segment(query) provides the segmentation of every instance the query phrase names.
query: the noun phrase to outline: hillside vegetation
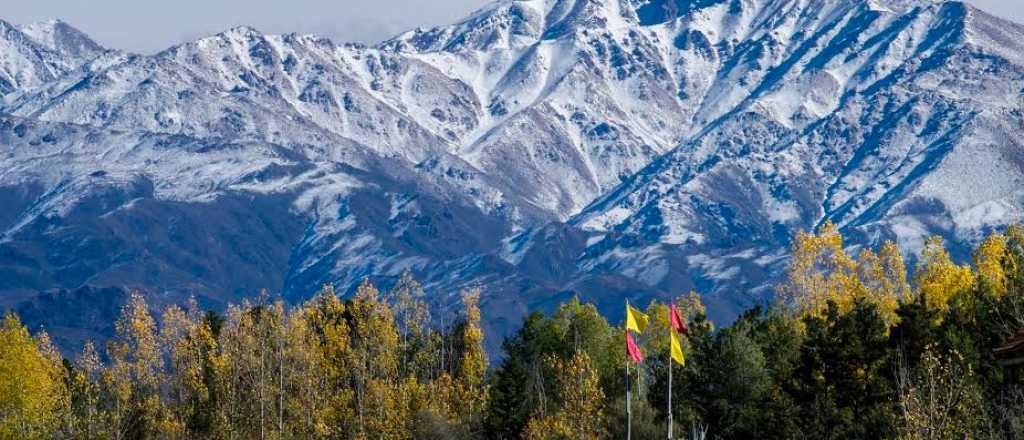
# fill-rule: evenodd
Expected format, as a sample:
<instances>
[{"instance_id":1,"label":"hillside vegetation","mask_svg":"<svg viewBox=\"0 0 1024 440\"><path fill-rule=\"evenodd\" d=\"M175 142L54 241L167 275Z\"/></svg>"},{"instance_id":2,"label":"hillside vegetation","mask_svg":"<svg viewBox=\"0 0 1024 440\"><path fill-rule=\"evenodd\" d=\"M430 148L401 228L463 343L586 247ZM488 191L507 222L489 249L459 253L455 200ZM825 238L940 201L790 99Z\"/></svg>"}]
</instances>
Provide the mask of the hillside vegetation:
<instances>
[{"instance_id":1,"label":"hillside vegetation","mask_svg":"<svg viewBox=\"0 0 1024 440\"><path fill-rule=\"evenodd\" d=\"M116 324L116 337L103 348L88 344L74 359L62 359L44 331L32 335L13 313L5 316L0 334L0 438L46 439L221 438L467 439L472 438L585 439L626 437L624 328L614 326L591 305L572 299L548 315L536 312L526 317L517 333L505 340L503 357L490 364L484 349L478 290L464 291L462 312L431 315L420 286L408 272L394 288L383 294L366 281L352 298L342 299L327 285L309 302L292 307L266 296L228 308L225 313L203 312L195 305L169 308L155 317L141 295L133 295ZM851 254L836 227L827 224L816 234L801 234L794 242L790 267L771 307L750 309L729 327L714 328L697 293L673 299L688 325L684 340L685 366L673 368L673 413L677 436L717 438L1021 438L1024 434L1024 387L997 362L993 351L1024 326L1024 227L1013 226L982 241L968 266L953 262L939 239L930 240L911 271L893 243ZM652 322L637 339L646 359L631 371L633 439L665 438L667 427L669 305L653 302L645 308Z\"/></svg>"}]
</instances>

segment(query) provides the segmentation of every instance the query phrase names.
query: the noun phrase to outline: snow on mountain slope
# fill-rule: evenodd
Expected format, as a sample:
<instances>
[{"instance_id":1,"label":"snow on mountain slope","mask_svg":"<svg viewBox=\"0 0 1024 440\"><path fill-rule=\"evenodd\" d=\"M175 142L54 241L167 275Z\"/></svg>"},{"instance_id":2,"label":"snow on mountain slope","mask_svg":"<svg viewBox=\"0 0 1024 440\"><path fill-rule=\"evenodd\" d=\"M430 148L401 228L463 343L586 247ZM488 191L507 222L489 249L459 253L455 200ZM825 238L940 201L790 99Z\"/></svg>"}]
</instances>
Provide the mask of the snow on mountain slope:
<instances>
[{"instance_id":1,"label":"snow on mountain slope","mask_svg":"<svg viewBox=\"0 0 1024 440\"><path fill-rule=\"evenodd\" d=\"M906 251L915 252L927 235L942 235L956 244L976 241L984 232L1023 218L1024 192L1017 183L1024 175L1019 159L1023 144L1012 134L1024 126L1018 97L1024 85L1024 29L958 3L904 3L881 9L876 4L856 2L816 2L816 7L777 14L756 33L767 36L743 51L747 68L724 62L714 82L747 85L728 112L711 111L716 117L690 139L574 218L573 223L595 232L613 231L643 237L643 243L596 243L588 260L595 266L617 264L672 246L692 261L730 261L729 255L751 248L750 261L786 245L793 231L813 228L828 220L837 223L860 245L898 237ZM763 259L765 269L780 269L773 259ZM654 278L651 284L666 287L666 278ZM744 274L736 273L723 278L742 280ZM705 278L709 271L699 268L694 274ZM716 291L732 284L719 282Z\"/></svg>"},{"instance_id":2,"label":"snow on mountain slope","mask_svg":"<svg viewBox=\"0 0 1024 440\"><path fill-rule=\"evenodd\" d=\"M506 2L462 24L434 32L450 36L450 51L433 52L422 36L406 35L374 49L352 45L338 46L317 37L295 35L266 36L244 27L169 49L153 57L126 55L96 63L80 75L70 75L46 88L12 97L4 110L17 116L114 128L185 134L204 138L249 136L277 143L319 145L352 141L417 164L448 151L471 164L477 171L500 180L497 186L511 186L551 217L565 219L677 142L682 111L660 60L659 51L648 38L631 30L636 20L610 3L582 2L571 8L539 2ZM544 127L541 141L522 142L537 134L536 126Z\"/></svg>"},{"instance_id":3,"label":"snow on mountain slope","mask_svg":"<svg viewBox=\"0 0 1024 440\"><path fill-rule=\"evenodd\" d=\"M534 194L532 202L564 219L678 142L683 109L677 100L655 41L637 32L636 18L626 2L513 1L497 3L458 25L425 31L414 31L382 44L382 49L399 52L436 65L447 65L450 74L473 87L486 110L480 127L459 141L455 151L486 173L500 176L507 181Z\"/></svg>"},{"instance_id":4,"label":"snow on mountain slope","mask_svg":"<svg viewBox=\"0 0 1024 440\"><path fill-rule=\"evenodd\" d=\"M292 300L302 300L329 280L346 289L368 276L386 280L412 267L438 292L458 293L458 287L487 273L472 261L500 244L500 238L512 233L506 217L479 210L460 189L360 146L341 161L329 161L280 145L260 141L200 139L183 135L109 129L0 116L0 200L7 209L0 215L0 299L6 307L33 307L35 297L56 287L72 290L93 286L143 289L154 294L152 299L159 307L195 295L205 307L223 307L267 288ZM78 347L77 333L55 332L63 347ZM438 304L446 304L451 298L439 294Z\"/></svg>"},{"instance_id":5,"label":"snow on mountain slope","mask_svg":"<svg viewBox=\"0 0 1024 440\"><path fill-rule=\"evenodd\" d=\"M47 56L64 52L63 70L23 57L4 56L6 69L31 80L8 81L0 123L0 201L16 208L0 215L4 303L30 302L33 292L53 287L136 285L167 292L167 301L202 290L212 305L239 298L258 285L301 299L329 280L347 290L368 275L386 282L411 267L443 306L460 287L480 283L490 292L482 304L493 317L491 334L509 332L525 311L548 306L574 292L612 308L623 294L639 299L699 288L717 319L727 319L747 305L762 301L785 265L785 251L793 234L833 220L860 246L899 236L905 249L913 252L927 234L941 234L959 249L986 231L1021 219L1021 140L1013 134L1024 128L1024 29L957 2L903 0L501 0L453 25L409 32L375 46L341 45L310 35L264 35L245 26L174 47L153 56L96 51L60 24L15 28L8 39ZM207 252L200 243L221 243Z\"/></svg>"},{"instance_id":6,"label":"snow on mountain slope","mask_svg":"<svg viewBox=\"0 0 1024 440\"><path fill-rule=\"evenodd\" d=\"M38 86L58 78L101 54L105 50L90 39L83 33L61 21L54 21L35 23L23 26L15 26L0 19L0 97L14 91Z\"/></svg>"},{"instance_id":7,"label":"snow on mountain slope","mask_svg":"<svg viewBox=\"0 0 1024 440\"><path fill-rule=\"evenodd\" d=\"M93 59L107 51L83 32L60 20L49 20L18 26L20 31L35 42L56 53L76 65L80 65L89 60Z\"/></svg>"}]
</instances>

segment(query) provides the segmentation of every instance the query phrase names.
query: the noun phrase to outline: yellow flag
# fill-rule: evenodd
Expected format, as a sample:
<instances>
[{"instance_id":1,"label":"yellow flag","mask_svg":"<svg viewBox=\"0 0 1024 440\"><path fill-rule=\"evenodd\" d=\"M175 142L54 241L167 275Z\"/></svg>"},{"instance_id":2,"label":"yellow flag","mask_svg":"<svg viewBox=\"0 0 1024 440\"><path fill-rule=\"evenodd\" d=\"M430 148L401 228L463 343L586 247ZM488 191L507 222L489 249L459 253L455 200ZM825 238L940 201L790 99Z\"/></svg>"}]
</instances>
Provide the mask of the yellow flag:
<instances>
[{"instance_id":1,"label":"yellow flag","mask_svg":"<svg viewBox=\"0 0 1024 440\"><path fill-rule=\"evenodd\" d=\"M680 365L685 365L685 358L683 353L681 344L675 331L670 331L670 343L671 357L674 361Z\"/></svg>"},{"instance_id":2,"label":"yellow flag","mask_svg":"<svg viewBox=\"0 0 1024 440\"><path fill-rule=\"evenodd\" d=\"M626 328L634 331L641 334L644 331L648 324L649 319L647 315L634 308L627 303L626 318Z\"/></svg>"}]
</instances>

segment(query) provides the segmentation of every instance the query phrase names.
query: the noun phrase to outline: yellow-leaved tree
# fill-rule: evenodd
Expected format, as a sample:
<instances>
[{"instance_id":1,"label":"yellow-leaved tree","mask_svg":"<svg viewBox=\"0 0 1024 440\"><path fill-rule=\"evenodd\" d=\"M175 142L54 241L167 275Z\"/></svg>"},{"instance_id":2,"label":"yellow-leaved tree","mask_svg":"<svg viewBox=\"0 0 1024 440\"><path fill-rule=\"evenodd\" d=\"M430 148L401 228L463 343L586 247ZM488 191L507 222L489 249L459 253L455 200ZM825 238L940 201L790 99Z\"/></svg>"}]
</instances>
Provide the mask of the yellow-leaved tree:
<instances>
[{"instance_id":1,"label":"yellow-leaved tree","mask_svg":"<svg viewBox=\"0 0 1024 440\"><path fill-rule=\"evenodd\" d=\"M484 336L481 324L481 312L479 307L480 295L480 290L476 288L463 292L462 296L466 315L466 321L462 330L462 342L463 350L459 365L458 378L459 393L461 397L459 414L461 419L466 421L477 420L481 417L487 402L487 391L485 383L485 376L487 368L487 356L483 345Z\"/></svg>"},{"instance_id":2,"label":"yellow-leaved tree","mask_svg":"<svg viewBox=\"0 0 1024 440\"><path fill-rule=\"evenodd\" d=\"M64 382L64 370L59 357L46 338L33 338L16 317L8 313L0 327L0 439L45 439L54 437L62 421L61 416L69 406L69 394Z\"/></svg>"},{"instance_id":3,"label":"yellow-leaved tree","mask_svg":"<svg viewBox=\"0 0 1024 440\"><path fill-rule=\"evenodd\" d=\"M530 419L524 433L524 438L531 440L554 439L589 440L600 438L605 434L603 415L605 404L605 396L600 386L598 374L586 352L581 350L576 352L570 360L564 361L555 357L547 357L546 362L556 375L558 399L561 406L552 414L539 414Z\"/></svg>"},{"instance_id":4,"label":"yellow-leaved tree","mask_svg":"<svg viewBox=\"0 0 1024 440\"><path fill-rule=\"evenodd\" d=\"M436 378L436 362L431 362L430 329L430 312L425 300L426 295L421 285L413 276L410 270L406 268L398 281L387 294L388 298L393 305L395 319L400 331L400 376L405 377L413 377L424 381Z\"/></svg>"},{"instance_id":5,"label":"yellow-leaved tree","mask_svg":"<svg viewBox=\"0 0 1024 440\"><path fill-rule=\"evenodd\" d=\"M893 325L897 320L896 310L900 300L910 295L910 288L906 278L904 261L896 245L891 242L884 243L877 254L869 249L863 249L856 260L845 252L843 238L836 225L828 222L821 227L819 234L799 233L795 238L792 251L792 259L786 281L778 287L778 299L798 316L822 316L829 302L834 302L841 312L849 311L858 300L870 302L876 306L887 324Z\"/></svg>"},{"instance_id":6,"label":"yellow-leaved tree","mask_svg":"<svg viewBox=\"0 0 1024 440\"><path fill-rule=\"evenodd\" d=\"M831 223L826 223L818 234L800 233L795 238L792 251L792 260L786 280L779 288L779 297L786 305L791 307L800 315L820 315L826 308L828 301L834 301L841 305L850 301L844 298L850 290L863 290L860 286L856 286L858 278L856 261L846 253L843 247L843 239L837 227Z\"/></svg>"},{"instance_id":7,"label":"yellow-leaved tree","mask_svg":"<svg viewBox=\"0 0 1024 440\"><path fill-rule=\"evenodd\" d=\"M915 270L915 275L914 279L918 294L923 296L926 306L944 312L949 310L949 299L958 292L971 286L975 280L975 276L970 267L957 265L953 263L949 254L944 247L943 240L939 237L935 236L928 239L922 252L920 260Z\"/></svg>"},{"instance_id":8,"label":"yellow-leaved tree","mask_svg":"<svg viewBox=\"0 0 1024 440\"><path fill-rule=\"evenodd\" d=\"M72 410L75 423L73 427L73 435L79 438L91 439L100 438L101 434L106 432L106 413L101 406L101 400L100 377L104 367L94 344L90 341L85 343L82 353L77 358L70 378L71 394L76 397L72 401Z\"/></svg>"},{"instance_id":9,"label":"yellow-leaved tree","mask_svg":"<svg viewBox=\"0 0 1024 440\"><path fill-rule=\"evenodd\" d=\"M326 365L320 348L321 338L309 324L309 308L305 306L294 310L288 315L284 330L286 343L282 361L285 379L285 400L281 411L286 415L284 431L289 437L312 439L331 438L331 428L325 421L331 408L328 404L331 393L324 372Z\"/></svg>"},{"instance_id":10,"label":"yellow-leaved tree","mask_svg":"<svg viewBox=\"0 0 1024 440\"><path fill-rule=\"evenodd\" d=\"M694 317L699 314L704 314L706 310L699 293L695 291L690 291L690 292L675 299L675 302L682 318L688 322Z\"/></svg>"},{"instance_id":11,"label":"yellow-leaved tree","mask_svg":"<svg viewBox=\"0 0 1024 440\"><path fill-rule=\"evenodd\" d=\"M122 314L115 326L116 337L108 343L108 354L111 365L103 372L102 379L107 398L111 403L112 408L109 416L111 436L116 439L132 437L145 437L160 434L167 414L158 396L159 388L164 381L163 372L163 360L155 321L148 310L148 306L141 294L133 293L122 310Z\"/></svg>"},{"instance_id":12,"label":"yellow-leaved tree","mask_svg":"<svg viewBox=\"0 0 1024 440\"><path fill-rule=\"evenodd\" d=\"M987 284L991 291L997 296L1001 296L1007 292L1007 266L1013 271L1016 267L1016 261L1009 249L1006 236L995 232L981 242L973 254L973 262L979 279Z\"/></svg>"},{"instance_id":13,"label":"yellow-leaved tree","mask_svg":"<svg viewBox=\"0 0 1024 440\"><path fill-rule=\"evenodd\" d=\"M912 294L910 285L907 279L907 268L897 245L891 241L885 241L877 254L868 249L862 250L857 261L860 282L864 289L865 298L870 302L876 305L889 326L895 324L896 314L900 301L910 298Z\"/></svg>"},{"instance_id":14,"label":"yellow-leaved tree","mask_svg":"<svg viewBox=\"0 0 1024 440\"><path fill-rule=\"evenodd\" d=\"M218 354L218 345L210 322L202 317L195 298L189 300L188 312L179 307L173 306L165 310L161 318L160 341L171 368L167 377L167 406L173 417L163 424L165 436L181 438L208 436L219 429L221 420L216 417L215 399L217 372L222 370L221 365L222 361Z\"/></svg>"},{"instance_id":15,"label":"yellow-leaved tree","mask_svg":"<svg viewBox=\"0 0 1024 440\"><path fill-rule=\"evenodd\" d=\"M311 421L329 438L344 437L355 418L355 413L352 408L354 393L352 389L351 343L345 305L337 296L332 285L325 285L319 294L307 303L304 308L304 318L312 334L310 336L318 340L316 346L316 355L319 366L318 376L322 377L324 390L333 390L325 395L322 409L313 408L315 420Z\"/></svg>"},{"instance_id":16,"label":"yellow-leaved tree","mask_svg":"<svg viewBox=\"0 0 1024 440\"><path fill-rule=\"evenodd\" d=\"M351 348L346 363L351 366L352 383L355 394L355 409L357 438L391 439L404 438L412 431L411 425L413 418L407 407L401 405L400 380L398 376L399 360L399 337L392 310L386 302L380 300L379 292L367 279L358 288L354 299L349 303Z\"/></svg>"}]
</instances>

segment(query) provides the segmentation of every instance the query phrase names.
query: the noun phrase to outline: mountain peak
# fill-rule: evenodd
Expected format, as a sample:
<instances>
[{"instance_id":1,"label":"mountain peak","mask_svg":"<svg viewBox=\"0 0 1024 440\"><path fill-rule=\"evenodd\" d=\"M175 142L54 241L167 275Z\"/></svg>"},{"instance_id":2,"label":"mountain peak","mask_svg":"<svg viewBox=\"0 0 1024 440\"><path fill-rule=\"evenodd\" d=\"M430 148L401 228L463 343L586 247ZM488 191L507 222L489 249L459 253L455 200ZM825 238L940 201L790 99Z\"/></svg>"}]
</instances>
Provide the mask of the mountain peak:
<instances>
[{"instance_id":1,"label":"mountain peak","mask_svg":"<svg viewBox=\"0 0 1024 440\"><path fill-rule=\"evenodd\" d=\"M17 90L33 87L54 80L94 59L103 53L104 49L79 30L58 20L53 20L19 26L0 20L0 95L5 95Z\"/></svg>"},{"instance_id":2,"label":"mountain peak","mask_svg":"<svg viewBox=\"0 0 1024 440\"><path fill-rule=\"evenodd\" d=\"M543 32L545 10L548 2L544 0L523 1L519 0L505 0L492 3L475 12L461 22L449 25L426 29L417 29L407 32L380 44L380 47L398 51L409 51L424 52L477 50L481 51L527 45L537 41Z\"/></svg>"},{"instance_id":3,"label":"mountain peak","mask_svg":"<svg viewBox=\"0 0 1024 440\"><path fill-rule=\"evenodd\" d=\"M197 50L201 52L209 50L213 47L222 46L226 43L232 45L248 46L254 40L260 39L266 36L253 27L246 25L238 25L219 32L201 37L195 40L184 42L170 47L154 55L156 58L173 57L185 53L191 53Z\"/></svg>"},{"instance_id":4,"label":"mountain peak","mask_svg":"<svg viewBox=\"0 0 1024 440\"><path fill-rule=\"evenodd\" d=\"M384 42L379 46L399 51L435 52L440 51L487 51L529 46L543 40L549 40L571 35L586 29L597 30L621 28L635 22L635 15L629 2L614 0L506 0L493 3L477 11L461 22L429 29L416 29Z\"/></svg>"},{"instance_id":5,"label":"mountain peak","mask_svg":"<svg viewBox=\"0 0 1024 440\"><path fill-rule=\"evenodd\" d=\"M250 37L263 35L260 31L253 27L248 25L238 25L230 28L216 35Z\"/></svg>"},{"instance_id":6,"label":"mountain peak","mask_svg":"<svg viewBox=\"0 0 1024 440\"><path fill-rule=\"evenodd\" d=\"M37 43L55 52L81 59L91 59L106 51L103 47L90 38L87 34L73 26L59 19L51 19L17 27L20 31Z\"/></svg>"},{"instance_id":7,"label":"mountain peak","mask_svg":"<svg viewBox=\"0 0 1024 440\"><path fill-rule=\"evenodd\" d=\"M195 41L186 42L181 45L186 46L196 43L201 43L205 41L217 40L240 41L240 42L264 37L264 34L252 26L246 25L238 25L222 31L199 39Z\"/></svg>"}]
</instances>

